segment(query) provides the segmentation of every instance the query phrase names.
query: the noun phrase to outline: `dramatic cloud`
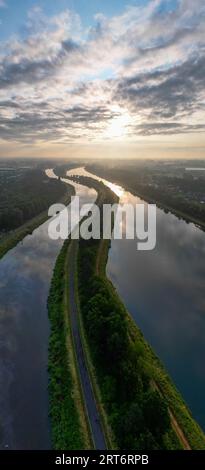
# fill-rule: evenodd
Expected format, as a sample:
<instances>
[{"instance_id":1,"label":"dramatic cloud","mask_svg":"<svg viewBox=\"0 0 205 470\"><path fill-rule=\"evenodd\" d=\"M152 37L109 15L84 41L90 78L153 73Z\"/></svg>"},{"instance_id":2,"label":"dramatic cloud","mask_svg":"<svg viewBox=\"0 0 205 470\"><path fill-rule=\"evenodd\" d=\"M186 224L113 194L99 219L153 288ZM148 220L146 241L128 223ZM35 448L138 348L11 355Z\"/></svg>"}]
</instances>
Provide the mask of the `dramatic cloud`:
<instances>
[{"instance_id":1,"label":"dramatic cloud","mask_svg":"<svg viewBox=\"0 0 205 470\"><path fill-rule=\"evenodd\" d=\"M135 141L141 136L193 133L200 133L204 130L205 94L204 84L205 68L205 0L181 0L174 2L167 0L152 0L142 6L127 7L124 13L116 17L108 18L101 14L96 15L94 25L89 29L83 28L81 18L68 10L48 19L38 7L29 12L27 22L20 34L12 37L0 46L0 136L6 140L22 141L81 142L115 140ZM0 7L5 2L0 1Z\"/></svg>"}]
</instances>

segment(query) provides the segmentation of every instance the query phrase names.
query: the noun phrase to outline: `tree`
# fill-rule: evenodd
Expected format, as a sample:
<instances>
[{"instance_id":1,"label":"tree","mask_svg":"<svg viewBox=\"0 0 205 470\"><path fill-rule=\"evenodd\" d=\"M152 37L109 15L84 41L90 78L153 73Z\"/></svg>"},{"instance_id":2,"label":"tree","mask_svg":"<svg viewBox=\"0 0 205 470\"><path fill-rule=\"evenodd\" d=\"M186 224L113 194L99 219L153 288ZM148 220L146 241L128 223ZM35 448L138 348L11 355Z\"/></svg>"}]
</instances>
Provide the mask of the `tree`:
<instances>
[{"instance_id":1,"label":"tree","mask_svg":"<svg viewBox=\"0 0 205 470\"><path fill-rule=\"evenodd\" d=\"M143 404L143 412L147 426L151 433L156 437L158 441L161 441L161 437L168 431L170 424L170 419L167 406L164 399L160 396L157 390L150 390L144 395Z\"/></svg>"}]
</instances>

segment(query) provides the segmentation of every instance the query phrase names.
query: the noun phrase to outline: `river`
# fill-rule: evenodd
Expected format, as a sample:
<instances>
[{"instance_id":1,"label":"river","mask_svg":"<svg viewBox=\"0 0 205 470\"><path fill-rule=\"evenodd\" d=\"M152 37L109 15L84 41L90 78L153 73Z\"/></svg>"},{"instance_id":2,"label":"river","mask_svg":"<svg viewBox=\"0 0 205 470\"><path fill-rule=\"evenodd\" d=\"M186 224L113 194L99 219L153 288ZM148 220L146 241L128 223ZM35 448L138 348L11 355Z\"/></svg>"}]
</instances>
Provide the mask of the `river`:
<instances>
[{"instance_id":1,"label":"river","mask_svg":"<svg viewBox=\"0 0 205 470\"><path fill-rule=\"evenodd\" d=\"M41 449L49 449L51 445L48 412L48 374L47 370L48 362L49 323L47 311L47 300L51 278L56 259L62 245L62 240L51 240L48 236L48 228L49 220L35 230L32 234L27 236L3 257L0 263L0 393L0 449L22 449L26 450ZM76 193L80 198L80 206L84 203L92 203L96 198L96 192L83 186L70 182L75 187ZM51 170L47 170L48 177L56 177Z\"/></svg>"},{"instance_id":2,"label":"river","mask_svg":"<svg viewBox=\"0 0 205 470\"><path fill-rule=\"evenodd\" d=\"M204 366L205 348L205 297L204 293L205 273L205 233L193 224L188 224L171 213L167 214L162 209L157 209L157 243L155 249L151 251L138 251L136 240L112 240L107 266L107 274L116 288L121 298L145 337L164 364L168 372L187 403L193 415L205 431L205 370ZM130 203L134 205L145 202L126 191L121 187L88 172L83 168L77 168L67 173L90 176L102 181L118 195L121 203Z\"/></svg>"},{"instance_id":3,"label":"river","mask_svg":"<svg viewBox=\"0 0 205 470\"><path fill-rule=\"evenodd\" d=\"M171 214L166 214L157 208L157 245L153 251L136 251L136 240L112 240L106 272L118 291L120 296L147 340L161 359L177 387L181 392L197 421L205 430L205 373L204 366L205 344L205 307L204 290L205 268L205 234L193 224L188 224ZM46 305L50 282L57 255L62 245L62 240L52 241L48 236L48 220L6 254L0 262L0 449L49 449L51 445L48 412L48 374L47 370L48 358L49 324ZM118 194L121 203L128 202L135 204L142 201L119 186L104 180L107 185ZM95 191L73 183L81 205L85 202L93 202L96 197ZM80 168L67 174L84 174L102 180ZM55 176L50 170L46 173L51 177Z\"/></svg>"}]
</instances>

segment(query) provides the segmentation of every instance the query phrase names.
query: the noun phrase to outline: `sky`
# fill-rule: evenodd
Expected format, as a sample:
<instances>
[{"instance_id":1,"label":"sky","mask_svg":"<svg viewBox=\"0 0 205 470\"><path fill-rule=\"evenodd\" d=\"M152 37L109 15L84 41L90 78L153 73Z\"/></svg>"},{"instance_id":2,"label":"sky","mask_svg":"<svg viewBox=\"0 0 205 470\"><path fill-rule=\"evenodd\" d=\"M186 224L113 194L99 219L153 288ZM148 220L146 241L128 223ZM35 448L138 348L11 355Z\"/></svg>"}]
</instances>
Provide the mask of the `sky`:
<instances>
[{"instance_id":1,"label":"sky","mask_svg":"<svg viewBox=\"0 0 205 470\"><path fill-rule=\"evenodd\" d=\"M44 0L0 0L0 157L35 157L130 158L205 158L205 0L199 0Z\"/></svg>"}]
</instances>

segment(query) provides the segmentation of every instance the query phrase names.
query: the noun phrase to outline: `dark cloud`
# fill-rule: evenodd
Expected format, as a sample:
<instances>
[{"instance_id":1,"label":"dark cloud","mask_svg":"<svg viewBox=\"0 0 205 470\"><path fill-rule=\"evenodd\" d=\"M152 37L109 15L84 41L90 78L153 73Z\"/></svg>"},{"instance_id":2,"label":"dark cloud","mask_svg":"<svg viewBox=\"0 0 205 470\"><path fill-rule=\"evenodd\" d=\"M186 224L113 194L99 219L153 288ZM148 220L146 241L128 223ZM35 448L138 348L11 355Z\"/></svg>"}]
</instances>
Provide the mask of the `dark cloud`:
<instances>
[{"instance_id":1,"label":"dark cloud","mask_svg":"<svg viewBox=\"0 0 205 470\"><path fill-rule=\"evenodd\" d=\"M108 120L118 116L118 113L111 112L106 106L90 107L83 107L77 106L63 111L70 116L66 118L66 119L74 123L77 122L84 122L86 123L107 121Z\"/></svg>"},{"instance_id":2,"label":"dark cloud","mask_svg":"<svg viewBox=\"0 0 205 470\"><path fill-rule=\"evenodd\" d=\"M7 88L14 85L18 85L19 83L32 84L36 82L40 82L52 78L54 78L59 69L68 59L70 55L70 57L77 52L81 54L82 50L78 44L71 40L63 41L58 48L58 50L54 56L50 59L34 60L31 58L26 58L22 56L18 61L15 61L13 55L6 57L0 64L0 88Z\"/></svg>"},{"instance_id":3,"label":"dark cloud","mask_svg":"<svg viewBox=\"0 0 205 470\"><path fill-rule=\"evenodd\" d=\"M142 135L147 135L147 136L155 134L156 135L160 135L165 134L171 135L194 132L198 133L203 132L205 131L205 123L203 124L194 125L190 125L174 122L166 122L168 123L162 122L158 122L153 123L146 123L141 125L135 126L135 130L137 134Z\"/></svg>"},{"instance_id":4,"label":"dark cloud","mask_svg":"<svg viewBox=\"0 0 205 470\"><path fill-rule=\"evenodd\" d=\"M0 88L6 88L12 85L17 85L20 83L34 84L36 81L40 81L44 80L53 74L54 70L58 65L58 60L51 61L47 60L37 61L31 61L28 59L23 59L17 63L11 63L7 60L1 65L0 82Z\"/></svg>"},{"instance_id":5,"label":"dark cloud","mask_svg":"<svg viewBox=\"0 0 205 470\"><path fill-rule=\"evenodd\" d=\"M62 41L62 49L64 49L67 53L71 53L79 51L81 51L82 48L75 42L73 40L69 39L68 40Z\"/></svg>"},{"instance_id":6,"label":"dark cloud","mask_svg":"<svg viewBox=\"0 0 205 470\"><path fill-rule=\"evenodd\" d=\"M170 129L169 120L174 118L181 119L188 117L204 106L201 100L201 94L205 89L204 77L205 75L205 56L197 58L193 58L178 65L171 67L166 70L160 70L137 75L131 78L122 80L118 83L115 95L115 99L122 104L127 106L134 115L138 113L147 117L148 121L153 119L160 120L165 119L169 122L160 129ZM149 121L148 123L149 130L153 129L154 134L156 126L149 127ZM145 134L147 132L145 124Z\"/></svg>"},{"instance_id":7,"label":"dark cloud","mask_svg":"<svg viewBox=\"0 0 205 470\"><path fill-rule=\"evenodd\" d=\"M19 108L19 107L18 103L15 102L11 100L4 100L0 101L0 108Z\"/></svg>"},{"instance_id":8,"label":"dark cloud","mask_svg":"<svg viewBox=\"0 0 205 470\"><path fill-rule=\"evenodd\" d=\"M113 113L105 107L101 106L97 107L75 107L62 110L58 112L52 111L52 109L48 110L47 114L43 113L25 112L22 111L12 118L0 118L0 136L5 139L20 140L24 140L28 138L32 140L39 138L44 140L48 138L48 136L53 139L58 137L68 137L68 128L71 131L69 135L75 138L75 132L79 125L82 131L90 128L94 129L100 123L106 122L116 116L117 116L117 113ZM35 108L31 105L31 109Z\"/></svg>"}]
</instances>

